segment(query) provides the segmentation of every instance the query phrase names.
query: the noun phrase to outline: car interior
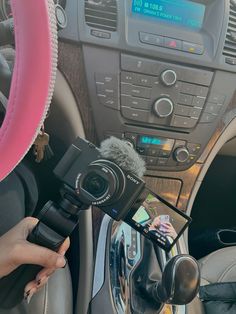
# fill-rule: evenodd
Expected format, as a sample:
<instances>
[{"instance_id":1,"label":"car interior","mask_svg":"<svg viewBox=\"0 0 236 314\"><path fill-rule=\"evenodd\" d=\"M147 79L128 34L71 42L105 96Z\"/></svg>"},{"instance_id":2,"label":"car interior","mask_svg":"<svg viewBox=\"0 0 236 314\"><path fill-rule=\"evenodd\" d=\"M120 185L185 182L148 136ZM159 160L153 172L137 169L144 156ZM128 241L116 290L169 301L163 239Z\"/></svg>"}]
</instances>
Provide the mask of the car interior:
<instances>
[{"instance_id":1,"label":"car interior","mask_svg":"<svg viewBox=\"0 0 236 314\"><path fill-rule=\"evenodd\" d=\"M37 293L28 305L24 301L11 308L0 308L0 314L124 314L128 313L163 314L212 314L197 291L207 285L236 282L236 218L235 214L236 148L236 0L54 0L58 35L58 57L56 79L51 105L44 123L44 130L51 137L42 157L39 161L33 145L19 164L0 184L0 237L25 217L30 216L38 217L48 201L56 202L60 197L67 199L70 192L65 185L78 189L82 189L78 182L82 178L77 174L97 157L96 147L100 147L102 142L111 139L113 146L125 143L127 155L122 162L129 161L129 150L135 151L139 160L136 165L126 168L137 176L131 176L132 185L123 190L119 214L113 205L108 209L98 202L90 202L86 208L79 211L78 222L70 235L71 245L67 253L68 265L63 269L56 271L46 286ZM3 121L7 107L17 48L13 37L8 42L0 39L0 126ZM170 242L171 249L165 250L161 239L157 245L143 226L148 223L150 229L154 224L153 215L149 215L144 209L154 210L157 205L160 225L184 219L183 227L174 228L175 235ZM15 21L10 0L0 0L0 24ZM141 181L151 191L135 215L130 201L141 196L136 187ZM95 155L85 155L83 138L89 141ZM132 208L130 212L124 217L123 212ZM142 174L143 162L147 170ZM228 310L236 297L228 303ZM137 172L129 170L136 166ZM57 213L53 219L57 224ZM0 299L2 286L0 277ZM154 202L150 195L156 196Z\"/></svg>"}]
</instances>

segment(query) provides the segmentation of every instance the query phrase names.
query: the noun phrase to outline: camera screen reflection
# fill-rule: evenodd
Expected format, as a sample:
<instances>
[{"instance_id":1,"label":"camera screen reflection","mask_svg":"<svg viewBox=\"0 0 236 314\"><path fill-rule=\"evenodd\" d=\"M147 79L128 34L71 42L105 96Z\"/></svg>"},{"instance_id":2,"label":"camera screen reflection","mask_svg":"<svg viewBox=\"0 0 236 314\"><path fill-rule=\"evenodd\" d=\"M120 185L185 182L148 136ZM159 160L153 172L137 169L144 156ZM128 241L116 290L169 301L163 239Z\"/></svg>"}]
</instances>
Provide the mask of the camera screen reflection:
<instances>
[{"instance_id":1,"label":"camera screen reflection","mask_svg":"<svg viewBox=\"0 0 236 314\"><path fill-rule=\"evenodd\" d=\"M142 228L144 233L148 235L151 239L155 241L162 246L167 249L171 248L178 236L183 230L187 223L188 225L188 220L173 209L165 204L154 195L150 193L142 204L138 209L132 218L132 220Z\"/></svg>"}]
</instances>

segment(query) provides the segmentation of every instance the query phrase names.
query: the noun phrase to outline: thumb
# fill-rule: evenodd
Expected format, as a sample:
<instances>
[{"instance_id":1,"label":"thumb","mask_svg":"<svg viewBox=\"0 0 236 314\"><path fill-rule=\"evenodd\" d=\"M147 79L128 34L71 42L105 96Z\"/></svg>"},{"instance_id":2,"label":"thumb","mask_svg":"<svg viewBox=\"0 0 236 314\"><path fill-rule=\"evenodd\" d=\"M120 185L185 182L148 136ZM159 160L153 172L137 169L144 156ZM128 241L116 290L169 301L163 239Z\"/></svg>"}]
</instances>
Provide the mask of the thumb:
<instances>
[{"instance_id":1,"label":"thumb","mask_svg":"<svg viewBox=\"0 0 236 314\"><path fill-rule=\"evenodd\" d=\"M17 250L15 250L15 254L14 263L18 265L27 264L33 264L38 265L49 268L61 268L65 266L66 262L65 258L59 254L53 251L48 249L28 242L24 242L23 244L19 245ZM16 251L19 250L19 252Z\"/></svg>"}]
</instances>

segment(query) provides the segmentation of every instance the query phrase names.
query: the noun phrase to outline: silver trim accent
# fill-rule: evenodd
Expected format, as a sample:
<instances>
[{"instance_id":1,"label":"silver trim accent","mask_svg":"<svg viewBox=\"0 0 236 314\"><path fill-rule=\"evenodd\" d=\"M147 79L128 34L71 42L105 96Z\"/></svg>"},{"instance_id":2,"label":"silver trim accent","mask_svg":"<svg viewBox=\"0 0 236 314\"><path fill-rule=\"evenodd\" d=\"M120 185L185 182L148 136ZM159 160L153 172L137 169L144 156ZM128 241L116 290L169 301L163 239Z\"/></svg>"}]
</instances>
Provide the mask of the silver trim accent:
<instances>
[{"instance_id":1,"label":"silver trim accent","mask_svg":"<svg viewBox=\"0 0 236 314\"><path fill-rule=\"evenodd\" d=\"M165 70L161 75L161 77L163 84L167 86L171 86L175 85L175 84L177 80L177 75L175 71L171 70ZM166 82L165 77L166 73L167 75L168 73L172 73L174 75L174 79L172 83L170 83Z\"/></svg>"},{"instance_id":2,"label":"silver trim accent","mask_svg":"<svg viewBox=\"0 0 236 314\"><path fill-rule=\"evenodd\" d=\"M174 109L173 103L169 98L165 97L161 98L160 98L155 102L154 106L156 114L161 118L164 118L169 116L173 113L173 109ZM168 102L170 106L170 110L167 114L163 114L159 113L158 108L159 103L163 102L161 101L164 101Z\"/></svg>"},{"instance_id":3,"label":"silver trim accent","mask_svg":"<svg viewBox=\"0 0 236 314\"><path fill-rule=\"evenodd\" d=\"M93 299L98 292L99 292L103 285L105 278L105 267L106 251L106 247L107 235L109 224L112 219L107 215L105 215L102 221L101 227L100 229L97 247L95 264L94 273L93 286L92 297Z\"/></svg>"}]
</instances>

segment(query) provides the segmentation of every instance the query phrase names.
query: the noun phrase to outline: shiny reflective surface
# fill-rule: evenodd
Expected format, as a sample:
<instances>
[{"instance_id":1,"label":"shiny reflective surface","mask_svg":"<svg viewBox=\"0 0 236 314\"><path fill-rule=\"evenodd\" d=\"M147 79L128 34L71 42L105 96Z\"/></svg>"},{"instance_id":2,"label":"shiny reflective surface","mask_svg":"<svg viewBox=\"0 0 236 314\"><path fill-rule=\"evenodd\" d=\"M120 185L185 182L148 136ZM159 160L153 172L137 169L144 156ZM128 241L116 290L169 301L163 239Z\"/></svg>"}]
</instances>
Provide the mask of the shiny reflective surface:
<instances>
[{"instance_id":1,"label":"shiny reflective surface","mask_svg":"<svg viewBox=\"0 0 236 314\"><path fill-rule=\"evenodd\" d=\"M129 278L131 271L135 268L139 261L141 257L141 238L140 234L126 224L127 223L114 222L112 228L111 242L110 253L110 265L111 283L111 287L115 305L118 313L130 313L130 308L129 304L130 300L130 283Z\"/></svg>"},{"instance_id":2,"label":"shiny reflective surface","mask_svg":"<svg viewBox=\"0 0 236 314\"><path fill-rule=\"evenodd\" d=\"M125 223L121 222L113 222L111 230L110 255L110 281L112 294L114 303L118 314L127 314L132 313L130 305L132 297L131 296L132 283L130 279L131 274L136 268L141 260L143 252L142 253L141 235ZM159 260L158 263L163 266L160 267L163 268L167 261L174 256L181 253L178 244L171 251L170 253L166 254L164 250L158 249ZM176 306L164 305L155 313L166 314L185 314L185 306Z\"/></svg>"}]
</instances>

